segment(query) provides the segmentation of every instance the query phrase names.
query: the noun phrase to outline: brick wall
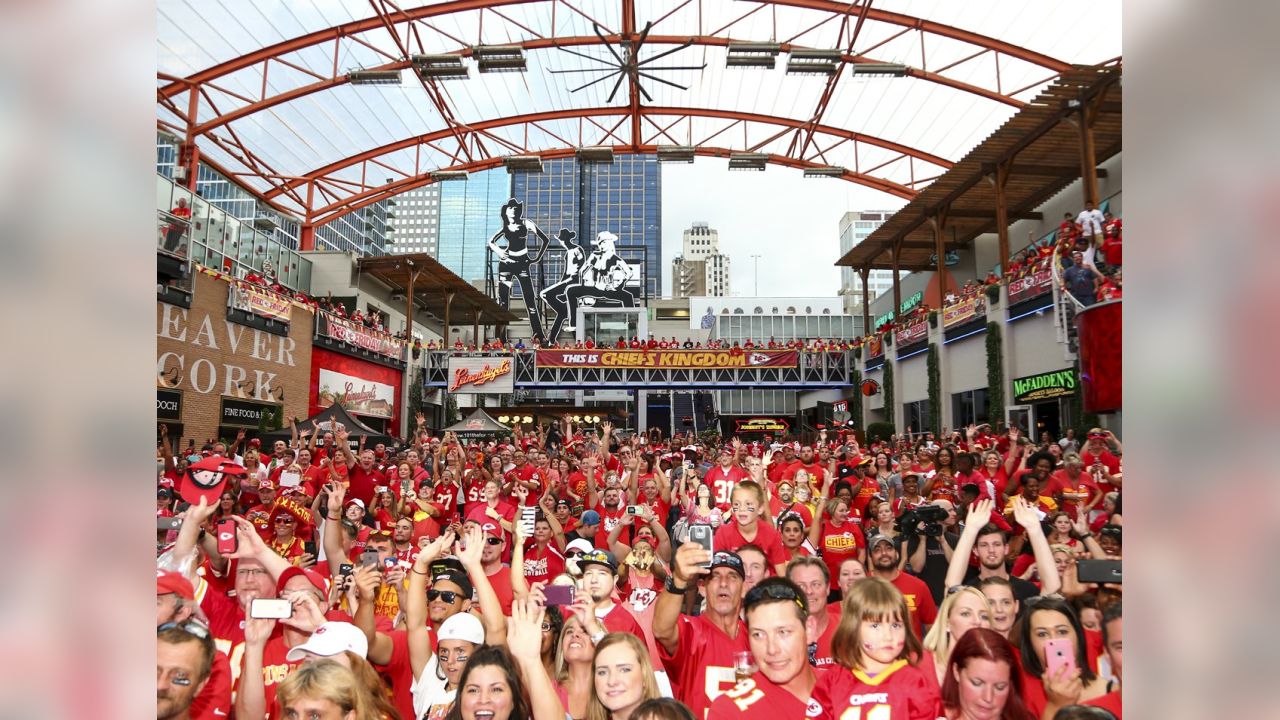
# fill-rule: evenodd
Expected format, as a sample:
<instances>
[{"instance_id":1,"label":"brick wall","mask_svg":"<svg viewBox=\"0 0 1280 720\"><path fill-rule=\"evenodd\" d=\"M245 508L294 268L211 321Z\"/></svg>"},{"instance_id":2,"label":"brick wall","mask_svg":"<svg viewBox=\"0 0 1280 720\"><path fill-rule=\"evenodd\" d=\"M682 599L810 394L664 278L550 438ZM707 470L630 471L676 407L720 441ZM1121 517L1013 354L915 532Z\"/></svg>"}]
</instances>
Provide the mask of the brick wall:
<instances>
[{"instance_id":1,"label":"brick wall","mask_svg":"<svg viewBox=\"0 0 1280 720\"><path fill-rule=\"evenodd\" d=\"M158 302L156 319L157 387L182 391L183 446L186 438L196 438L197 445L218 434L222 398L279 403L282 397L286 417L307 418L314 317L310 311L297 306L292 307L289 336L279 336L227 320L228 281L195 272L192 303L190 310Z\"/></svg>"}]
</instances>

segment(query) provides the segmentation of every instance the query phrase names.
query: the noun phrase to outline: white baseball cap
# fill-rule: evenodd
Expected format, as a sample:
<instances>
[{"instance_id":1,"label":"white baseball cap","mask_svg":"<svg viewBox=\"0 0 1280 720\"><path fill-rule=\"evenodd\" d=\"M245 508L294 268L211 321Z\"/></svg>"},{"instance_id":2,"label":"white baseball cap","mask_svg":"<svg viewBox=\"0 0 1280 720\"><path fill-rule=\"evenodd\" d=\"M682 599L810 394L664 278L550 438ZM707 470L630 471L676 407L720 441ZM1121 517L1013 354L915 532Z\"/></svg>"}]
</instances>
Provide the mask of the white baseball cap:
<instances>
[{"instance_id":1,"label":"white baseball cap","mask_svg":"<svg viewBox=\"0 0 1280 720\"><path fill-rule=\"evenodd\" d=\"M447 640L462 640L474 643L478 645L483 644L485 639L485 633L482 623L476 616L466 612L461 612L447 618L440 626L437 635L437 642Z\"/></svg>"},{"instance_id":2,"label":"white baseball cap","mask_svg":"<svg viewBox=\"0 0 1280 720\"><path fill-rule=\"evenodd\" d=\"M590 552L595 549L593 544L589 541L583 538L578 538L568 543L565 549L566 553L573 550L577 550L583 552Z\"/></svg>"},{"instance_id":3,"label":"white baseball cap","mask_svg":"<svg viewBox=\"0 0 1280 720\"><path fill-rule=\"evenodd\" d=\"M290 649L285 657L288 662L296 662L304 659L304 652L308 651L317 655L328 657L334 656L348 650L363 658L367 658L368 642L364 633L354 625L344 622L326 622L317 628L305 642Z\"/></svg>"}]
</instances>

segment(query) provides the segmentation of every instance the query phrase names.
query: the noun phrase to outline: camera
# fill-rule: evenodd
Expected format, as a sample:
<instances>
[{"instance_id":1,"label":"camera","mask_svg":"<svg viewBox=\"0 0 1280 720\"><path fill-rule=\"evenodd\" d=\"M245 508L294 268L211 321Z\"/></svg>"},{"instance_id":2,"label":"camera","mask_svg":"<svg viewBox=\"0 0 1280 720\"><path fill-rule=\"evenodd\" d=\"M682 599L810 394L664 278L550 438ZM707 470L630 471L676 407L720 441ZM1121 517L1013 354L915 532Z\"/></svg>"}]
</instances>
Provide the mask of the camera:
<instances>
[{"instance_id":1,"label":"camera","mask_svg":"<svg viewBox=\"0 0 1280 720\"><path fill-rule=\"evenodd\" d=\"M930 537L936 537L941 535L943 531L942 522L948 518L949 513L945 508L935 505L927 504L904 511L896 523L895 529L902 534L909 536L922 535Z\"/></svg>"}]
</instances>

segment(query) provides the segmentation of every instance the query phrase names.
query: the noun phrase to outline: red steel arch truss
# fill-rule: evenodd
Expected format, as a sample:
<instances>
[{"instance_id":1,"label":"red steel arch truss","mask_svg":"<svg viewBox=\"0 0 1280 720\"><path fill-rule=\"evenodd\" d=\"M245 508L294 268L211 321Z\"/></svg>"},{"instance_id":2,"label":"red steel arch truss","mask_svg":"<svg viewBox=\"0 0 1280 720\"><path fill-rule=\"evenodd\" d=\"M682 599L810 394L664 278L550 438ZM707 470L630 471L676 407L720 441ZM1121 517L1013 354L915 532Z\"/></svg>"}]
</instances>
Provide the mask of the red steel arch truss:
<instances>
[{"instance_id":1,"label":"red steel arch truss","mask_svg":"<svg viewBox=\"0 0 1280 720\"><path fill-rule=\"evenodd\" d=\"M631 76L626 105L562 109L465 122L460 120L439 82L410 73L423 87L443 127L427 134L402 139L299 174L281 173L243 141L235 127L237 120L349 82L338 62L344 48L355 42L386 61L367 70L410 69L410 55L431 53L423 35L445 35L458 46L451 51L469 57L481 37L457 37L440 29L441 19L459 13L478 14L481 29L486 15L521 27L528 36L514 43L528 52L551 52L556 48L636 44L640 37L635 0L622 0L613 27L583 11L578 0L457 0L404 9L391 0L369 0L373 12L369 17L291 38L181 78L161 74L158 88L159 126L183 139L182 162L192 169L200 159L200 147L216 147L240 167L228 167L203 159L225 174L269 189L250 189L268 206L303 217L304 226L314 227L369 204L429 182L434 170L479 170L497 166L510 154L564 157L585 146L609 146L620 152L654 152L659 145L688 145L702 156L726 156L732 152L756 152L771 144L770 163L799 168L830 166L832 151L854 152L841 177L906 199L953 164L949 159L857 131L824 116L847 64L886 62L875 51L904 35L918 37L920 61L907 67L906 76L1016 108L1026 105L1018 96L1069 69L1070 64L1016 45L956 27L874 7L874 0L855 4L825 0L782 0L741 4L730 19L704 28L700 20L696 34L665 33L670 17L681 10L701 9L703 0L684 0L662 15L648 20L647 44L725 47L734 42L759 42L763 38L737 35L749 18L768 18L773 5L811 11L813 25L780 38L775 18L769 38L784 52L803 48L807 33L835 28L840 51L839 70L830 77L814 108L796 108L796 117L710 108L645 105ZM556 36L551 30L520 24L509 16L509 5L549 5L554 29L556 13L572 13L598 25L602 35ZM1045 77L1025 87L1006 88L999 77L1002 57L1042 67ZM968 45L973 52L931 63L927 47L932 38ZM951 71L984 62L995 65L994 83L985 85L962 81ZM250 94L230 89L223 81L246 70L261 78L261 92ZM867 21L896 26L895 32L867 47L856 44ZM298 58L301 51L331 53L333 64L322 73ZM268 84L273 67L278 75L307 79L280 90ZM894 181L876 173L906 165L910 181ZM859 149L871 149L874 159L859 163ZM404 162L405 151L414 153L412 164ZM540 148L529 142L531 133L540 139ZM577 127L566 133L565 120Z\"/></svg>"}]
</instances>

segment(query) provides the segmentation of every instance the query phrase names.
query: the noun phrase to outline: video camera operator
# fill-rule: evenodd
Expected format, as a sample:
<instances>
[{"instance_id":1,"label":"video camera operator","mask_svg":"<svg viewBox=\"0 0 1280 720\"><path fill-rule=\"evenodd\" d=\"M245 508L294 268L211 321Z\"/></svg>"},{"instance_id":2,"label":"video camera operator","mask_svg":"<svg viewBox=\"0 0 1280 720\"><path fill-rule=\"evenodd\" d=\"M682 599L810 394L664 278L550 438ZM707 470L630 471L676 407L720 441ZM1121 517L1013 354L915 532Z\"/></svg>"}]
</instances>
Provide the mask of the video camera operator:
<instances>
[{"instance_id":1,"label":"video camera operator","mask_svg":"<svg viewBox=\"0 0 1280 720\"><path fill-rule=\"evenodd\" d=\"M939 499L922 506L905 510L900 517L897 528L907 539L908 562L911 572L925 582L936 603L941 603L945 593L945 578L955 545L959 537L954 531L958 519L953 505L949 500Z\"/></svg>"}]
</instances>

